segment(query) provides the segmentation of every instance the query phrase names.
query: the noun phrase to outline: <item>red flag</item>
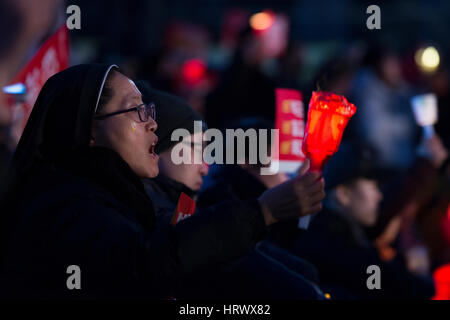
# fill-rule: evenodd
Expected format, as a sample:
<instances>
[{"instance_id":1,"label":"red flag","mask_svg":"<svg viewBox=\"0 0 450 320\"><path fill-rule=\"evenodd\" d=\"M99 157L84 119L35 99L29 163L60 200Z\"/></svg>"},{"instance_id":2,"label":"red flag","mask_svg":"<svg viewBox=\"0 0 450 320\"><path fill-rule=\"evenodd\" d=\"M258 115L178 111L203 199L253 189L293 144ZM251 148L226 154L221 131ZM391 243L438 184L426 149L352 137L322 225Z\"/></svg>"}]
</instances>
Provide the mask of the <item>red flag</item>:
<instances>
[{"instance_id":1,"label":"red flag","mask_svg":"<svg viewBox=\"0 0 450 320\"><path fill-rule=\"evenodd\" d=\"M189 217L194 214L196 207L195 201L184 193L185 192L182 192L179 199L178 204L172 218L171 223L173 225L184 219Z\"/></svg>"},{"instance_id":2,"label":"red flag","mask_svg":"<svg viewBox=\"0 0 450 320\"><path fill-rule=\"evenodd\" d=\"M69 40L68 31L65 23L43 44L32 58L16 76L10 84L22 83L26 89L26 98L22 101L15 101L9 98L9 106L11 110L14 134L20 136L24 128L32 108L42 87L49 77L65 69L69 66Z\"/></svg>"}]
</instances>

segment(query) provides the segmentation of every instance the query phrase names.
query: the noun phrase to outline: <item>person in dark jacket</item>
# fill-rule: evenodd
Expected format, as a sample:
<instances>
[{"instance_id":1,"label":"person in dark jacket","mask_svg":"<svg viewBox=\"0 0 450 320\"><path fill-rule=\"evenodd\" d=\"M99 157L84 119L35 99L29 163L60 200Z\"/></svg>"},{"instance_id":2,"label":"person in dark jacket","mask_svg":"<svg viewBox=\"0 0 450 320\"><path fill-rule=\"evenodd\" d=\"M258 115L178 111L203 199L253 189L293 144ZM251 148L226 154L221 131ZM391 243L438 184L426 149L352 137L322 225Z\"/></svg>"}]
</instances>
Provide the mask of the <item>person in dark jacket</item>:
<instances>
[{"instance_id":1,"label":"person in dark jacket","mask_svg":"<svg viewBox=\"0 0 450 320\"><path fill-rule=\"evenodd\" d=\"M15 152L10 171L10 187L6 197L2 200L2 213L0 283L1 297L45 299L50 298L164 298L172 294L174 279L209 264L235 259L248 253L265 234L266 226L292 216L291 209L297 209L296 216L312 213L300 210L296 186L302 181L301 177L290 184L286 183L267 192L257 199L245 202L230 201L222 204L222 213L207 210L172 227L157 227L152 201L146 194L141 178L157 176L158 170L158 157L154 151L157 140L154 106L149 103L143 103L141 94L132 81L122 74L115 65L89 64L71 67L49 78L41 90Z\"/></svg>"},{"instance_id":2,"label":"person in dark jacket","mask_svg":"<svg viewBox=\"0 0 450 320\"><path fill-rule=\"evenodd\" d=\"M365 146L352 143L343 143L338 151L324 168L324 176L327 182L327 197L324 202L324 209L313 217L308 231L298 235L290 251L312 262L318 269L323 285L331 291L331 296L337 299L429 299L434 293L433 283L430 278L415 275L409 272L403 262L397 257L390 260L382 259L375 247L365 234L364 228L375 224L382 195L375 179L379 172L373 164L374 158L373 150ZM373 267L379 267L378 284L376 278L370 278L374 274Z\"/></svg>"},{"instance_id":3,"label":"person in dark jacket","mask_svg":"<svg viewBox=\"0 0 450 320\"><path fill-rule=\"evenodd\" d=\"M271 299L323 299L324 295L317 285L317 273L313 266L292 255L273 244L263 241L246 256L233 262L211 265L195 274L183 279L176 294L177 298L190 298L215 299L219 298L250 299L260 298ZM207 125L202 126L203 130L195 134L193 121L203 121L201 116L196 113L190 106L175 97L163 92L151 88L144 82L138 82L137 86L143 94L144 100L153 101L159 106L158 113L159 128L156 132L160 138L157 148L160 158L159 166L161 171L157 177L150 179L143 179L144 185L155 206L156 215L162 224L168 224L171 220L182 192L195 199L203 183L203 178L208 174L208 166L205 162L174 164L171 157L174 147L187 141L171 141L171 130L183 128L190 132L191 136L185 138L193 143L187 148L193 157L196 152L201 154L202 146L202 136L196 138L195 135L202 135ZM207 210L220 203L234 198L225 192L222 197L216 198L210 206L199 209L194 215L201 214L202 210ZM221 211L220 207L215 206L215 211ZM253 198L257 197L263 192L254 194ZM255 185L250 183L246 187L251 188ZM241 179L240 183L249 182ZM234 197L235 202L241 200Z\"/></svg>"},{"instance_id":4,"label":"person in dark jacket","mask_svg":"<svg viewBox=\"0 0 450 320\"><path fill-rule=\"evenodd\" d=\"M244 157L244 163L241 163L236 146L234 152L235 159L234 164L212 165L211 172L207 178L207 186L203 188L199 196L198 205L201 208L210 206L219 202L224 198L244 200L243 201L257 197L270 188L289 180L289 175L284 172L277 172L270 175L261 174L261 168L270 164L264 164L258 161L254 164L250 164L250 140L245 142L246 152L240 157ZM289 247L289 245L301 230L298 226L299 222L298 219L287 219L270 227L266 239L283 248ZM228 123L227 128L235 130L242 129L245 133L249 130L265 130L270 133L273 127L273 123L261 117L244 117ZM266 143L267 150L271 150L272 144L270 134L266 142L257 140L255 144L255 150L257 154L261 154L259 148L262 143ZM225 148L224 153L230 152Z\"/></svg>"}]
</instances>

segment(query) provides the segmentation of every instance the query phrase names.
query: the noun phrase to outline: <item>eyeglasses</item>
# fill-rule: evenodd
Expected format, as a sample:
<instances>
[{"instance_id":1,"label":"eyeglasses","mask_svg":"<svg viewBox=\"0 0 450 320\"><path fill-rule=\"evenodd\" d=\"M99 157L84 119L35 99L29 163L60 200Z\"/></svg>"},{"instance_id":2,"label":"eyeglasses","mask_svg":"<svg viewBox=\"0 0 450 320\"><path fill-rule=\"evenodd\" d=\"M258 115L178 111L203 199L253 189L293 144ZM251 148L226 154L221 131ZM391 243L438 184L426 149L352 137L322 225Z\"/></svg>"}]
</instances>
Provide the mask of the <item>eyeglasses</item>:
<instances>
[{"instance_id":1,"label":"eyeglasses","mask_svg":"<svg viewBox=\"0 0 450 320\"><path fill-rule=\"evenodd\" d=\"M116 115L135 111L138 113L140 121L143 122L147 122L151 116L152 120L156 120L156 111L154 103L144 103L135 107L106 114L98 115L94 115L94 119L101 120Z\"/></svg>"}]
</instances>

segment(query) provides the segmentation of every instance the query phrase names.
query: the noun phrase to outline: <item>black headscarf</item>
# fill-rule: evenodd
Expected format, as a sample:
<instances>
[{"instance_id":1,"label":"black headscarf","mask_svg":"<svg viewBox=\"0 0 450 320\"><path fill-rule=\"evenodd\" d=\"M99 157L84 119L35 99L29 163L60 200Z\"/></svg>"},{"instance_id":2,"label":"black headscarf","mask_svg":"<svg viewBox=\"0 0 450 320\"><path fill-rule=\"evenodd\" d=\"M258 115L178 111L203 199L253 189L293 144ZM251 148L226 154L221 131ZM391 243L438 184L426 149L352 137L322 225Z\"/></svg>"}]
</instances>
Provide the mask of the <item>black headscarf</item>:
<instances>
[{"instance_id":1,"label":"black headscarf","mask_svg":"<svg viewBox=\"0 0 450 320\"><path fill-rule=\"evenodd\" d=\"M104 189L135 212L139 221L147 227L153 226L154 216L152 203L145 193L144 188L139 178L122 158L115 151L106 148L89 146L90 141L93 115L97 109L103 87L110 71L114 69L118 70L118 66L102 64L85 64L71 67L49 78L40 92L32 111L13 158L11 170L11 186L7 201L14 207L25 182L29 183L30 177L44 167L49 166L89 180ZM42 182L30 180L38 187Z\"/></svg>"},{"instance_id":2,"label":"black headscarf","mask_svg":"<svg viewBox=\"0 0 450 320\"><path fill-rule=\"evenodd\" d=\"M100 93L110 69L118 69L116 65L96 64L85 64L72 67L56 74L47 80L39 94L13 157L13 167L15 172L19 177L26 173L36 162L44 160L50 162L54 162L59 158L81 147L88 147L91 135L92 117L98 102Z\"/></svg>"}]
</instances>

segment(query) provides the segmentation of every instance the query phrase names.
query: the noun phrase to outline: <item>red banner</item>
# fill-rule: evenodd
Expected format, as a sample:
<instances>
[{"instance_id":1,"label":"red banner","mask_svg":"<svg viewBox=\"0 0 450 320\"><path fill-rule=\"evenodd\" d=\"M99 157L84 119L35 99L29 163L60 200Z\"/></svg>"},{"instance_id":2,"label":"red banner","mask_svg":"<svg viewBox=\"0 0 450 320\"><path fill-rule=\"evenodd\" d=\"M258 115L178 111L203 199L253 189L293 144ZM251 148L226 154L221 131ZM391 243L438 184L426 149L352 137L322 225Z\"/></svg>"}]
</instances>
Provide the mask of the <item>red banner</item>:
<instances>
[{"instance_id":1,"label":"red banner","mask_svg":"<svg viewBox=\"0 0 450 320\"><path fill-rule=\"evenodd\" d=\"M275 141L274 147L279 149L279 170L282 172L293 172L305 161L305 157L302 151L302 147L304 132L304 127L305 123L304 118L304 109L301 92L296 90L277 88L276 91L276 115L275 128L279 130L279 137L278 141Z\"/></svg>"},{"instance_id":2,"label":"red banner","mask_svg":"<svg viewBox=\"0 0 450 320\"><path fill-rule=\"evenodd\" d=\"M49 77L65 69L69 66L69 40L68 31L65 23L42 45L34 56L18 74L13 80L11 84L21 83L25 85L26 91L25 99L18 101L14 99L9 99L9 105L11 109L13 128L13 135L20 136L24 128L32 108L42 87Z\"/></svg>"}]
</instances>

